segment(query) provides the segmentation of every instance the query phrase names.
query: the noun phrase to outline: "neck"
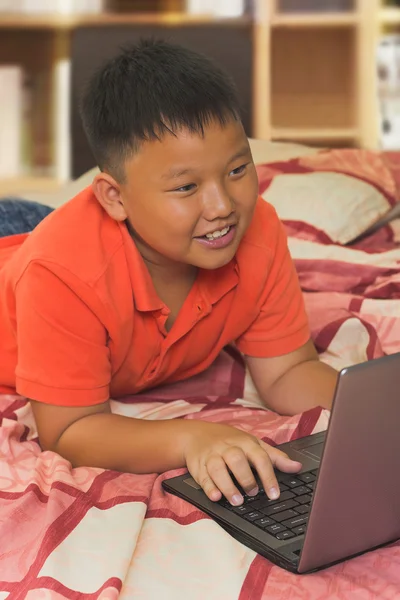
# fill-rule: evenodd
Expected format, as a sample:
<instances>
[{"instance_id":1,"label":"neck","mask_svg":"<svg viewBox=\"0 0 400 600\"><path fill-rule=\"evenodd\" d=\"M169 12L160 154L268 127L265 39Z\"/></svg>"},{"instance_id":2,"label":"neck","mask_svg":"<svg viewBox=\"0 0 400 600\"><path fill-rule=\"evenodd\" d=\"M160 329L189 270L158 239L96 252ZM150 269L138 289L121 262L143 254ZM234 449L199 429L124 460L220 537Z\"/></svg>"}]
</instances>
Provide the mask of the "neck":
<instances>
[{"instance_id":1,"label":"neck","mask_svg":"<svg viewBox=\"0 0 400 600\"><path fill-rule=\"evenodd\" d=\"M146 265L151 277L154 281L156 280L163 284L168 284L180 282L188 282L193 283L196 277L198 269L194 266L181 263L175 263L172 261L160 261L154 260L154 257L147 257L142 254L142 257Z\"/></svg>"}]
</instances>

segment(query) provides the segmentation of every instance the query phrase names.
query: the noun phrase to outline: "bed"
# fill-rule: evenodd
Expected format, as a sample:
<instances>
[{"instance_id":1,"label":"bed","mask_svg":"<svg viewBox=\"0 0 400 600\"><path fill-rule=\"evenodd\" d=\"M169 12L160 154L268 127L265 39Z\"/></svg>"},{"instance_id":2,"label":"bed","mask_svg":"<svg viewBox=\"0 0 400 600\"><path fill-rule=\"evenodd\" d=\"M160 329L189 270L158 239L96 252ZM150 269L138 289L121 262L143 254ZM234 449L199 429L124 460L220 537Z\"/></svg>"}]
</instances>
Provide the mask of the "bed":
<instances>
[{"instance_id":1,"label":"bed","mask_svg":"<svg viewBox=\"0 0 400 600\"><path fill-rule=\"evenodd\" d=\"M72 469L69 463L52 452L40 452L32 413L25 399L14 394L0 396L0 600L44 599L103 599L223 600L352 599L363 600L400 598L400 543L396 543L314 574L298 576L283 571L230 537L228 533L199 510L162 490L162 478L184 472L176 471L161 475L133 475L91 468ZM400 350L400 219L387 220L388 213L395 217L400 187L400 154L381 154L361 150L303 151L257 158L261 195L275 206L286 226L290 250L296 263L310 321L313 339L323 360L338 368ZM251 432L270 443L280 443L327 429L329 412L318 408L293 417L282 417L263 408L237 351L229 346L206 372L187 381L112 402L114 412L146 419L187 418L227 423Z\"/></svg>"}]
</instances>

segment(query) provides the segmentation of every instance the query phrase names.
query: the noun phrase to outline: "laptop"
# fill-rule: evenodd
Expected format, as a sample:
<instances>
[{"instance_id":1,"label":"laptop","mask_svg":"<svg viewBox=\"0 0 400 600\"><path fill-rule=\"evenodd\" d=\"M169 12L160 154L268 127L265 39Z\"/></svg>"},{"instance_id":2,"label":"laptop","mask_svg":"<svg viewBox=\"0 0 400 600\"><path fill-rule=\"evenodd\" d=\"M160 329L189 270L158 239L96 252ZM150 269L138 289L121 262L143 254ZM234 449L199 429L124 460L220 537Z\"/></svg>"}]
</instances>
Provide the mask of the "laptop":
<instances>
[{"instance_id":1,"label":"laptop","mask_svg":"<svg viewBox=\"0 0 400 600\"><path fill-rule=\"evenodd\" d=\"M307 573L324 568L396 540L400 537L400 354L398 353L343 369L339 374L328 430L277 446L292 458L302 462L302 470L296 474L286 474L276 470L281 492L279 499L270 501L262 489L254 498L246 496L243 505L234 508L228 501L211 502L189 474L163 480L163 488L191 503L209 515L236 539L277 565L295 573Z\"/></svg>"}]
</instances>

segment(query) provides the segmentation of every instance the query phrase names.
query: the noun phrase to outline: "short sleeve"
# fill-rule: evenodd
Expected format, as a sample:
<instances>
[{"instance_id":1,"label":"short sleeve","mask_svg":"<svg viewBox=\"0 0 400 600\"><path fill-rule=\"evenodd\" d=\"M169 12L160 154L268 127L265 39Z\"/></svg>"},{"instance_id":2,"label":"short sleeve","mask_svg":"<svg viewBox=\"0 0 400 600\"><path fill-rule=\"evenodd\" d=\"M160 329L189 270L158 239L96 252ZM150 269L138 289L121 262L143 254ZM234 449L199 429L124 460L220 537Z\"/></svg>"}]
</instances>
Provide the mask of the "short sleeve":
<instances>
[{"instance_id":1,"label":"short sleeve","mask_svg":"<svg viewBox=\"0 0 400 600\"><path fill-rule=\"evenodd\" d=\"M40 263L30 263L16 286L16 322L18 353L16 372L16 387L19 394L34 400L50 404L64 406L86 406L104 402L109 398L109 385L111 377L111 370L109 352L107 345L107 332L97 316L75 290L58 276Z\"/></svg>"},{"instance_id":2,"label":"short sleeve","mask_svg":"<svg viewBox=\"0 0 400 600\"><path fill-rule=\"evenodd\" d=\"M256 357L272 357L287 354L301 347L310 339L310 332L302 294L294 264L288 249L286 234L283 226L273 210L274 223L269 222L269 231L265 231L265 235L271 235L271 226L275 225L275 240L270 250L271 254L270 264L259 299L259 310L256 318L250 326L236 341L237 348L245 355Z\"/></svg>"}]
</instances>

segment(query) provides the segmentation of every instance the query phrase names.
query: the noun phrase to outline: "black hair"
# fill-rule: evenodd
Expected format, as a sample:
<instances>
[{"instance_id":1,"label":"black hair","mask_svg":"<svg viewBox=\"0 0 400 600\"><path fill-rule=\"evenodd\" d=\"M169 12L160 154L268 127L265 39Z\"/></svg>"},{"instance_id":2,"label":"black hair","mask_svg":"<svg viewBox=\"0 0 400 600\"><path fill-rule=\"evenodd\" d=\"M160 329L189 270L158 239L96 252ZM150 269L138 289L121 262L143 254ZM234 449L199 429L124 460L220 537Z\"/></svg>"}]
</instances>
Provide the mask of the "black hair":
<instances>
[{"instance_id":1,"label":"black hair","mask_svg":"<svg viewBox=\"0 0 400 600\"><path fill-rule=\"evenodd\" d=\"M223 125L231 119L240 120L240 108L235 86L231 78L209 58L186 48L163 41L144 40L137 44L124 47L118 55L103 65L91 78L83 94L80 109L84 129L94 156L100 169L108 172L118 180L123 182L125 161L136 152L144 140L160 139L167 131L173 132L182 127L203 135L205 126L215 119Z\"/></svg>"}]
</instances>

